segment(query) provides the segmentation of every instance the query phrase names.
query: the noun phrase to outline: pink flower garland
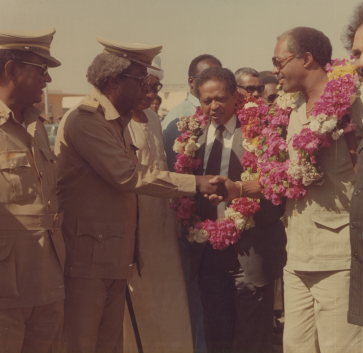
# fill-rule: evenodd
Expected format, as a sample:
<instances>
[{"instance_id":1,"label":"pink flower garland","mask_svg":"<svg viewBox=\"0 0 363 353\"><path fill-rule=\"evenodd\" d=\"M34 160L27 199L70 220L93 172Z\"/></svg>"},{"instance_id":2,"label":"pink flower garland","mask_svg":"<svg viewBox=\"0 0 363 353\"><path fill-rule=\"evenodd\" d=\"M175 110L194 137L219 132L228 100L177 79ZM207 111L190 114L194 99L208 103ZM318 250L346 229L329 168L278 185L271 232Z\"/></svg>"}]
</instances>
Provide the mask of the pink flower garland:
<instances>
[{"instance_id":1,"label":"pink flower garland","mask_svg":"<svg viewBox=\"0 0 363 353\"><path fill-rule=\"evenodd\" d=\"M295 134L292 141L293 148L298 151L298 159L293 161L287 159L287 145L286 140L289 117L298 95L290 96L281 92L276 104L265 115L263 109L267 110L261 100L250 99L250 105L255 105L252 109L247 104L239 116L242 126L247 124L248 128L242 127L245 148L249 151L244 154L244 166L247 167L248 173L258 173L258 178L259 185L266 198L271 200L276 206L282 202L282 197L298 199L303 197L306 192L305 187L313 183L319 185L324 182L322 169L317 163L317 156L320 148L329 147L332 140L337 140L341 135L354 129L354 124L342 120L356 97L355 91L359 86L359 80L352 64L347 60L335 60L325 67L330 80L326 85L322 96L315 102L315 106L310 116L310 125L301 131L299 135ZM287 106L282 108L283 103Z\"/></svg>"},{"instance_id":2,"label":"pink flower garland","mask_svg":"<svg viewBox=\"0 0 363 353\"><path fill-rule=\"evenodd\" d=\"M355 128L354 123L342 120L356 97L356 89L360 87L359 80L352 64L347 60L335 60L325 67L329 80L322 95L315 103L315 107L311 113L309 126L303 129L299 135L295 134L292 143L293 148L298 151L298 159L293 161L287 159L287 144L286 139L290 113L294 108L300 93L286 94L280 91L276 104L270 108L264 104L262 98L249 97L244 100L240 94L236 113L240 122L243 136L243 146L246 150L241 160L245 171L241 176L243 180L257 179L260 187L266 198L276 205L282 203L282 197L298 199L303 197L306 192L305 187L313 183L319 185L323 183L323 174L316 158L320 148L329 147L332 140L336 140L344 133L351 131ZM183 197L172 201L171 208L175 210L179 221L189 228L189 240L202 243L208 240L214 248L222 250L239 240L241 232L254 226L253 215L260 210L259 200L244 198L233 200L225 212L225 219L218 222L208 220L201 222L196 212L195 198ZM191 174L199 168L201 162L195 151L199 149L198 140L208 123L208 119L199 106L192 117L181 117L178 128L182 133L176 140L173 149L178 153L175 169L178 173Z\"/></svg>"},{"instance_id":3,"label":"pink flower garland","mask_svg":"<svg viewBox=\"0 0 363 353\"><path fill-rule=\"evenodd\" d=\"M244 229L248 229L254 226L253 217L254 213L260 210L260 206L258 201L252 199L242 198L234 200L225 212L225 219L218 222L212 221L208 219L202 222L196 212L196 203L194 198L186 197L182 197L171 202L171 208L176 211L177 219L190 229L188 238L191 242L196 241L201 243L208 240L212 245L214 249L223 250L231 244L236 243L240 238L240 234ZM209 121L199 106L192 117L182 117L178 123L178 128L182 133L176 140L173 149L178 153L176 157L175 169L177 173L191 174L199 168L201 162L199 157L194 153L199 147L197 141L203 132L203 128L206 127ZM241 107L243 103L243 99L240 95L239 106Z\"/></svg>"}]
</instances>

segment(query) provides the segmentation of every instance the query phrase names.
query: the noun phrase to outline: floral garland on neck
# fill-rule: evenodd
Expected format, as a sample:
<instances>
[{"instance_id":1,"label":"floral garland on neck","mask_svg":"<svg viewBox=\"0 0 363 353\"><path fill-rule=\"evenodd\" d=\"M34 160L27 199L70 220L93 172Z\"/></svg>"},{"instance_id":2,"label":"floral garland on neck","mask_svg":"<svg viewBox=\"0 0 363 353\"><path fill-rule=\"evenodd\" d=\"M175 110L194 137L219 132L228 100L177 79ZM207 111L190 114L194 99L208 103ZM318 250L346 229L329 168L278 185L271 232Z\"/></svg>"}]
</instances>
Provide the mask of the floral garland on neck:
<instances>
[{"instance_id":1,"label":"floral garland on neck","mask_svg":"<svg viewBox=\"0 0 363 353\"><path fill-rule=\"evenodd\" d=\"M304 197L306 192L305 187L313 184L321 186L324 182L324 174L317 162L318 153L321 148L328 147L333 140L338 140L343 134L354 130L355 125L343 118L347 113L357 96L357 90L360 86L359 78L352 63L345 59L341 60L337 59L326 65L325 69L329 80L325 86L323 94L316 100L314 108L310 114L307 127L303 128L299 135L295 134L292 138L292 146L297 152L297 159L291 161L287 157L287 146L290 141L286 141L288 130L289 118L291 111L297 108L296 102L302 97L301 93L286 94L281 89L275 104L265 116L265 106L258 101L252 99L247 103L239 116L241 122L243 135L243 146L246 150L242 159L242 163L246 170L242 176L242 180L257 179L266 199L271 200L274 205L282 204L282 197L297 199Z\"/></svg>"},{"instance_id":2,"label":"floral garland on neck","mask_svg":"<svg viewBox=\"0 0 363 353\"><path fill-rule=\"evenodd\" d=\"M356 98L356 91L360 86L359 79L351 63L346 59L334 61L325 67L329 80L321 97L315 102L315 106L309 117L310 124L292 138L293 148L298 151L298 159L292 161L287 158L287 128L291 111L296 109L296 101L301 97L301 93L286 94L281 90L275 104L270 108L262 102L262 98L249 97L245 99L239 96L236 113L241 125L243 137L243 146L246 150L241 160L245 171L241 176L241 180L257 180L266 199L270 199L274 205L282 204L282 197L298 199L305 195L305 187L313 183L319 185L324 182L323 174L316 158L319 150L324 147L329 147L331 141L354 129L355 125L342 119ZM239 240L241 232L254 227L253 215L260 210L259 200L241 198L233 200L225 212L225 218L218 222L207 219L202 222L196 211L196 202L194 198L182 197L171 202L171 208L175 210L177 217L189 230L188 240L201 243L209 241L215 249L222 250ZM182 133L175 141L173 149L178 154L175 169L177 173L192 174L200 167L201 161L195 153L199 148L198 140L208 123L208 119L199 106L195 114L189 117L182 116L177 124Z\"/></svg>"}]
</instances>

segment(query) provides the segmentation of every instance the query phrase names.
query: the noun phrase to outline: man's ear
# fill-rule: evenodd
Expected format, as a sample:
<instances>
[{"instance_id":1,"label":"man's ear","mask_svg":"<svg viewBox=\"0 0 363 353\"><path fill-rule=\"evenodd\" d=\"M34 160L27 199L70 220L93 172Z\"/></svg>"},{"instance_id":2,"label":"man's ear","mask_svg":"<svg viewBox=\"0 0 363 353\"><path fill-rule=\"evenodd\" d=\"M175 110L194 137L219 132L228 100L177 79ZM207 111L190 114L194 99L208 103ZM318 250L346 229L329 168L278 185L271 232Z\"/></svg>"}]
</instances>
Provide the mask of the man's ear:
<instances>
[{"instance_id":1,"label":"man's ear","mask_svg":"<svg viewBox=\"0 0 363 353\"><path fill-rule=\"evenodd\" d=\"M5 77L9 80L14 80L16 76L16 72L19 68L17 66L15 61L13 60L9 60L5 65L4 69L4 73L3 73Z\"/></svg>"},{"instance_id":2,"label":"man's ear","mask_svg":"<svg viewBox=\"0 0 363 353\"><path fill-rule=\"evenodd\" d=\"M194 82L194 78L193 77L189 77L188 79L188 83L191 89L192 88L193 89L194 88L194 84L193 84Z\"/></svg>"},{"instance_id":3,"label":"man's ear","mask_svg":"<svg viewBox=\"0 0 363 353\"><path fill-rule=\"evenodd\" d=\"M312 54L310 52L306 52L303 56L304 63L304 67L306 68L310 67L313 63L314 60Z\"/></svg>"},{"instance_id":4,"label":"man's ear","mask_svg":"<svg viewBox=\"0 0 363 353\"><path fill-rule=\"evenodd\" d=\"M233 97L236 107L238 103L238 98L239 92L236 90L233 95Z\"/></svg>"}]
</instances>

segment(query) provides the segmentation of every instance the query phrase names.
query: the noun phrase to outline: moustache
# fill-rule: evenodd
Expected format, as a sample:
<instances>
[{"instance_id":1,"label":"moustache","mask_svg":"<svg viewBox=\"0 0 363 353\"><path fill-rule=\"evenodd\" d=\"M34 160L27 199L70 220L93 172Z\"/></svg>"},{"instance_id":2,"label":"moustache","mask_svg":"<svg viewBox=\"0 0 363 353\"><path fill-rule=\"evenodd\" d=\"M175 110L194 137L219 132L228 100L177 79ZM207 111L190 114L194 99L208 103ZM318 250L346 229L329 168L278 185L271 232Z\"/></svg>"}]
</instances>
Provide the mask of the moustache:
<instances>
[{"instance_id":1,"label":"moustache","mask_svg":"<svg viewBox=\"0 0 363 353\"><path fill-rule=\"evenodd\" d=\"M282 75L276 75L276 79L278 80L284 78L284 76Z\"/></svg>"}]
</instances>

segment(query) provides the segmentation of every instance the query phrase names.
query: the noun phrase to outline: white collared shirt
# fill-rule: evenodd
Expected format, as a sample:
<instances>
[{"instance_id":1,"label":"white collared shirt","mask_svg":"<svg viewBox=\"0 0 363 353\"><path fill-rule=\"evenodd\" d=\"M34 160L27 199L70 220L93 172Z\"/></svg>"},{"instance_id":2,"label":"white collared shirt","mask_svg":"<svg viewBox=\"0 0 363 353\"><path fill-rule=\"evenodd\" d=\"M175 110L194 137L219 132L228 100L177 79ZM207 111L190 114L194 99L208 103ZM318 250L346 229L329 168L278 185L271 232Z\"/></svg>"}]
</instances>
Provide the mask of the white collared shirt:
<instances>
[{"instance_id":1,"label":"white collared shirt","mask_svg":"<svg viewBox=\"0 0 363 353\"><path fill-rule=\"evenodd\" d=\"M236 127L237 117L235 113L224 125L225 129L223 133L223 145L221 163L220 171L220 175L224 176L228 176L229 165L231 152L232 148L233 137L234 131ZM212 148L215 139L215 135L218 125L212 122L211 123L208 129L206 143L204 159L203 170L203 176L206 170L208 161ZM224 218L224 213L226 206L226 202L221 202L217 208L217 220L220 220Z\"/></svg>"}]
</instances>

